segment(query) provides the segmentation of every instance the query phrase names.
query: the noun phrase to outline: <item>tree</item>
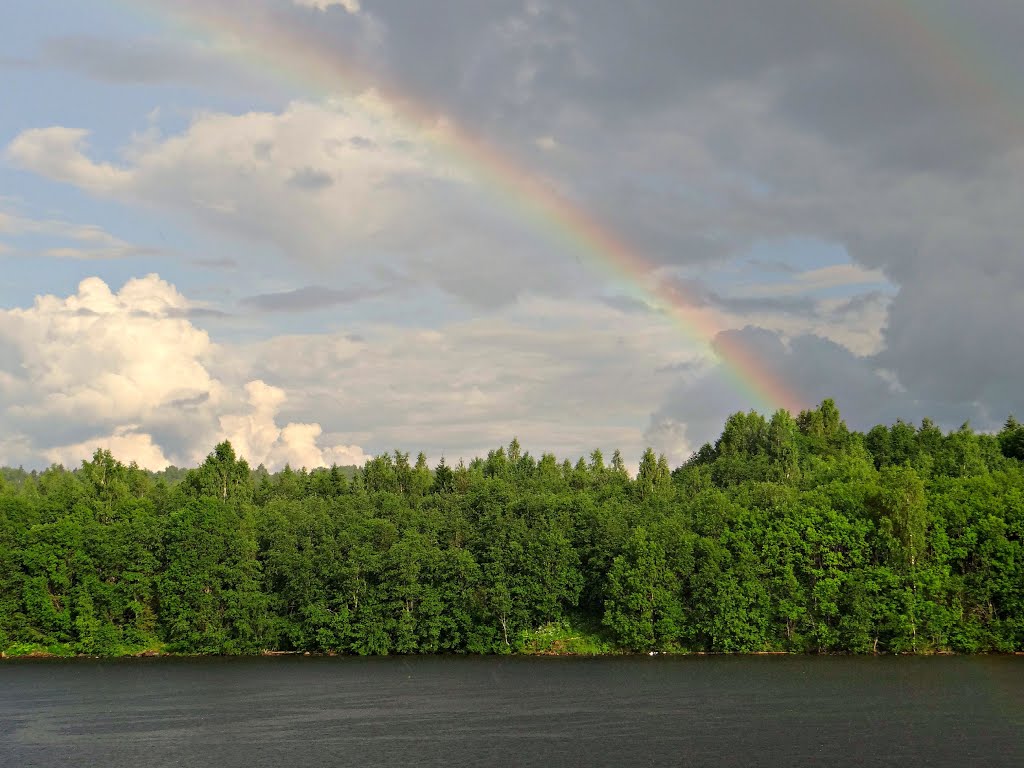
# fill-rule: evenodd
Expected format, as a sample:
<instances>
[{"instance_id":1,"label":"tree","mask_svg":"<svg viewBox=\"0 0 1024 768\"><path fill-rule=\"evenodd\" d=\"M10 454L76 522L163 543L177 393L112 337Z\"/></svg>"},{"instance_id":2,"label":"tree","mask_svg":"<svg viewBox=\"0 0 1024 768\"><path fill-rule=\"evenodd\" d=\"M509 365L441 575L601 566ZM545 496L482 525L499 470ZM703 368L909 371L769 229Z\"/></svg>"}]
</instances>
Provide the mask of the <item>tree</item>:
<instances>
[{"instance_id":1,"label":"tree","mask_svg":"<svg viewBox=\"0 0 1024 768\"><path fill-rule=\"evenodd\" d=\"M674 641L679 633L680 609L674 598L677 587L674 576L667 567L664 547L653 540L644 528L638 527L632 532L621 555L615 558L608 576L608 584L603 623L613 632L620 643L634 650L646 650Z\"/></svg>"},{"instance_id":2,"label":"tree","mask_svg":"<svg viewBox=\"0 0 1024 768\"><path fill-rule=\"evenodd\" d=\"M998 435L998 439L1000 447L1004 456L1020 461L1024 461L1024 426L1018 423L1014 416L1010 415L1006 421L1003 428Z\"/></svg>"},{"instance_id":3,"label":"tree","mask_svg":"<svg viewBox=\"0 0 1024 768\"><path fill-rule=\"evenodd\" d=\"M917 628L918 568L926 551L928 518L924 485L917 473L909 466L885 468L881 473L878 501L883 521L888 524L897 542L908 571L910 594L908 598L907 611L909 616L913 650L917 651Z\"/></svg>"},{"instance_id":4,"label":"tree","mask_svg":"<svg viewBox=\"0 0 1024 768\"><path fill-rule=\"evenodd\" d=\"M629 479L628 473L623 458L619 449L615 449L613 453L611 467L614 474L625 480Z\"/></svg>"},{"instance_id":5,"label":"tree","mask_svg":"<svg viewBox=\"0 0 1024 768\"><path fill-rule=\"evenodd\" d=\"M816 410L804 411L797 417L797 425L805 440L805 444L810 451L825 455L843 448L849 436L848 428L841 418L840 413L833 399L825 399Z\"/></svg>"},{"instance_id":6,"label":"tree","mask_svg":"<svg viewBox=\"0 0 1024 768\"><path fill-rule=\"evenodd\" d=\"M638 469L638 473L634 486L634 491L641 500L648 498L657 491L666 489L670 483L671 475L667 460L664 455L656 456L652 448L647 448L642 456Z\"/></svg>"},{"instance_id":7,"label":"tree","mask_svg":"<svg viewBox=\"0 0 1024 768\"><path fill-rule=\"evenodd\" d=\"M772 465L771 479L778 482L787 482L797 479L799 472L799 449L797 437L799 431L796 422L787 411L780 409L774 413L767 427L766 450Z\"/></svg>"},{"instance_id":8,"label":"tree","mask_svg":"<svg viewBox=\"0 0 1024 768\"><path fill-rule=\"evenodd\" d=\"M189 493L195 497L207 497L218 498L222 500L251 498L252 486L249 468L245 460L237 457L229 441L224 441L216 446L200 467L187 473L184 486Z\"/></svg>"},{"instance_id":9,"label":"tree","mask_svg":"<svg viewBox=\"0 0 1024 768\"><path fill-rule=\"evenodd\" d=\"M432 484L433 480L427 461L426 455L421 451L417 456L410 483L410 495L414 498L420 498L428 492Z\"/></svg>"},{"instance_id":10,"label":"tree","mask_svg":"<svg viewBox=\"0 0 1024 768\"><path fill-rule=\"evenodd\" d=\"M435 493L450 493L454 490L455 482L454 473L446 464L443 456L435 469L432 488Z\"/></svg>"},{"instance_id":11,"label":"tree","mask_svg":"<svg viewBox=\"0 0 1024 768\"><path fill-rule=\"evenodd\" d=\"M101 450L74 472L55 465L42 472L0 468L0 650L112 655L160 648L191 653L256 653L264 649L368 654L438 652L494 653L552 648L682 649L742 652L772 650L867 653L948 650L971 652L1024 650L1024 469L1017 452L1021 426L1011 417L998 435L976 434L966 425L946 435L927 419L918 428L904 422L852 434L829 401L795 419L779 410L770 419L744 412L728 418L717 446L707 445L672 473L665 458L647 450L632 481L618 451L607 466L599 450L573 463L544 452L536 461L515 442L452 468L442 459L432 472L425 457L398 451L373 458L360 469L324 468L254 472L223 442L197 468L148 473Z\"/></svg>"}]
</instances>

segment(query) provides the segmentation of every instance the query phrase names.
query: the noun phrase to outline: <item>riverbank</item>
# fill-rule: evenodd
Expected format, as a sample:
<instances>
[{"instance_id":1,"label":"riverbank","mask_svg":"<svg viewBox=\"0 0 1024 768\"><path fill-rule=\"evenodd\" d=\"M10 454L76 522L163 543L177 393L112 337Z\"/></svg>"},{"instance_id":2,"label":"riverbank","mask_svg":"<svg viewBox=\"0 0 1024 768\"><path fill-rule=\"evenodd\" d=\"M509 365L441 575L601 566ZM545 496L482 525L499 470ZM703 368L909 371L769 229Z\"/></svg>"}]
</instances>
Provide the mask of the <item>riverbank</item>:
<instances>
[{"instance_id":1,"label":"riverbank","mask_svg":"<svg viewBox=\"0 0 1024 768\"><path fill-rule=\"evenodd\" d=\"M512 640L505 653L441 653L383 654L395 656L589 657L698 656L938 656L1024 656L1024 650L963 653L944 648L928 648L917 651L859 653L839 651L820 652L805 652L770 649L731 652L698 650L677 647L637 650L616 645L604 627L579 615L572 621L555 621L521 634ZM344 652L297 649L282 650L270 648L251 653L205 653L183 652L156 638L150 638L144 642L133 645L116 645L108 652L81 652L69 644L51 644L14 643L0 653L0 659L109 659L167 657L173 658L234 657L334 657L359 655Z\"/></svg>"},{"instance_id":2,"label":"riverbank","mask_svg":"<svg viewBox=\"0 0 1024 768\"><path fill-rule=\"evenodd\" d=\"M516 658L543 657L566 658L665 657L759 657L774 656L807 657L913 657L920 658L940 656L949 657L1024 657L1024 651L961 653L944 649L910 652L862 654L835 652L824 653L779 651L741 651L737 652L672 650L668 651L634 651L627 649L613 649L601 652L586 652L550 648L541 650L512 650L505 654L438 653L392 654L375 658L400 657L511 657ZM68 648L17 650L0 652L0 661L53 660L172 658L181 659L222 658L319 658L360 657L355 654L328 652L264 650L253 654L209 654L184 653L163 649L151 649L103 654L77 653Z\"/></svg>"}]
</instances>

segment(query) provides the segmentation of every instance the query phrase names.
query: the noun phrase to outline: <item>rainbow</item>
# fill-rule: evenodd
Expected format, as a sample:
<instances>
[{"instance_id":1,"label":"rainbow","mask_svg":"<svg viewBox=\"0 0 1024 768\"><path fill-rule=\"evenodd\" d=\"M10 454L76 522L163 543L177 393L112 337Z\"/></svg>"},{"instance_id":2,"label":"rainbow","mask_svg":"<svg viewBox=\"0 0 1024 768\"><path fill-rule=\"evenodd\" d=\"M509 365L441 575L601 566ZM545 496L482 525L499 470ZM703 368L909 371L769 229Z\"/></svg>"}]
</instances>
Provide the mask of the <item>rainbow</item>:
<instances>
[{"instance_id":1,"label":"rainbow","mask_svg":"<svg viewBox=\"0 0 1024 768\"><path fill-rule=\"evenodd\" d=\"M385 108L386 119L398 119L432 139L446 155L503 196L526 217L537 222L545 232L584 255L590 264L611 274L673 320L683 333L718 356L736 387L764 410L783 408L795 413L805 407L802 397L765 365L757 353L734 334L719 334L726 326L724 319L684 286L656 279L657 264L640 254L607 226L480 137L471 135L466 129L348 60L315 31L280 22L273 10L258 3L240 3L229 8L204 0L120 0L120 4L134 11L147 11L162 24L174 25L187 35L206 38L226 56L240 59L290 83L304 93L318 97L336 97L343 94L372 92Z\"/></svg>"}]
</instances>

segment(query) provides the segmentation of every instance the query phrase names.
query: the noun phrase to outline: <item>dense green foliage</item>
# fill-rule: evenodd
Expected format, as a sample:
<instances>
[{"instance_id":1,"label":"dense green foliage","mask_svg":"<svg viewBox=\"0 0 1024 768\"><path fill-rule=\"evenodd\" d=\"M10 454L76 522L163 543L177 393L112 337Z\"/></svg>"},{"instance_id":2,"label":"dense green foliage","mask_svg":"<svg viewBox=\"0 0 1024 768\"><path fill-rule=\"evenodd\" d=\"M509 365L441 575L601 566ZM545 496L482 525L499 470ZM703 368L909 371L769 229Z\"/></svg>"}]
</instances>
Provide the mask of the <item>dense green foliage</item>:
<instances>
[{"instance_id":1,"label":"dense green foliage","mask_svg":"<svg viewBox=\"0 0 1024 768\"><path fill-rule=\"evenodd\" d=\"M268 649L368 654L458 652L480 653L638 650L847 652L1013 651L1024 646L1024 428L1011 419L997 437L962 429L946 435L926 420L919 428L902 422L861 434L849 431L831 401L798 416L735 414L718 439L674 471L648 450L631 479L617 453L608 465L598 451L574 464L524 453L516 441L466 465L430 467L401 453L375 458L359 470L251 471L225 442L198 469L154 476L100 451L74 473L55 467L36 475L10 470L0 475L0 649L105 654L157 649L193 653L255 653Z\"/></svg>"}]
</instances>

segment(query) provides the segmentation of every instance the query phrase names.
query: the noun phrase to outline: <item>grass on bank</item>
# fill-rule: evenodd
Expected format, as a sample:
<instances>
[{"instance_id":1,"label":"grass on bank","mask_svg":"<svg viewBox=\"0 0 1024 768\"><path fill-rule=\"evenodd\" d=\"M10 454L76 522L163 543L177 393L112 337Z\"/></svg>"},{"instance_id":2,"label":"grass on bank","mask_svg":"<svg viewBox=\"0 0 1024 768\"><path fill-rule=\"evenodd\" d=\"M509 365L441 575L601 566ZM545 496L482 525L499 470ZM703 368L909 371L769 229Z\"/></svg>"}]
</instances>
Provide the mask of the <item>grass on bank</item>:
<instances>
[{"instance_id":1,"label":"grass on bank","mask_svg":"<svg viewBox=\"0 0 1024 768\"><path fill-rule=\"evenodd\" d=\"M620 654L626 652L612 642L606 629L582 615L572 617L567 620L550 622L536 629L524 632L512 651L524 655L571 655L590 656Z\"/></svg>"}]
</instances>

